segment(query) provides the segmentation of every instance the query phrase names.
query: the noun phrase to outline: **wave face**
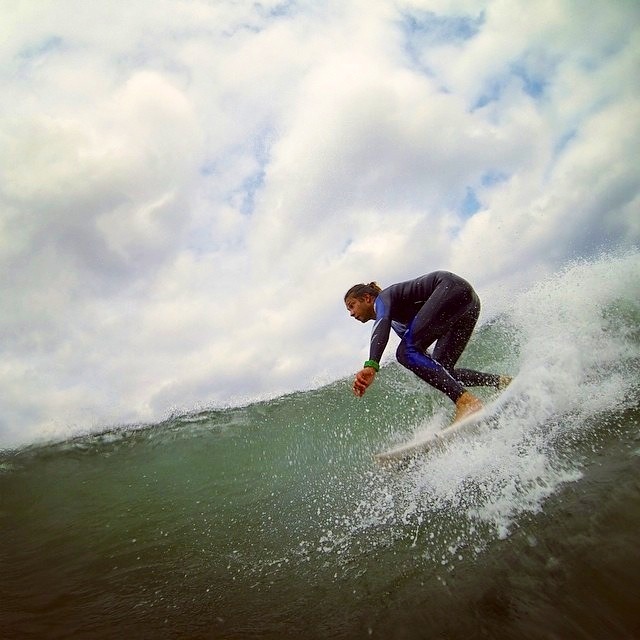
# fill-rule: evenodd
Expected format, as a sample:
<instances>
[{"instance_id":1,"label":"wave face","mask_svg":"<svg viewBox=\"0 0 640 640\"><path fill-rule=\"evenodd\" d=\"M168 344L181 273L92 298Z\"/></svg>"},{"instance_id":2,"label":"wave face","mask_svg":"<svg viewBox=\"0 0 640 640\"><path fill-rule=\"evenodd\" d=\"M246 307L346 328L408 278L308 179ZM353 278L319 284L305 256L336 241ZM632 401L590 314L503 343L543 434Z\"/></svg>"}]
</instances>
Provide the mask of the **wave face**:
<instances>
[{"instance_id":1,"label":"wave face","mask_svg":"<svg viewBox=\"0 0 640 640\"><path fill-rule=\"evenodd\" d=\"M507 392L512 398L497 427L393 471L377 469L371 454L447 421L452 413L447 401L396 365L387 365L363 400L350 395L350 380L248 406L177 417L143 428L127 428L2 453L0 460L1 593L0 625L7 638L360 638L616 638L640 636L638 531L640 527L639 365L640 361L640 262L635 254L574 265L516 298L509 312L478 330L460 364L517 376Z\"/></svg>"}]
</instances>

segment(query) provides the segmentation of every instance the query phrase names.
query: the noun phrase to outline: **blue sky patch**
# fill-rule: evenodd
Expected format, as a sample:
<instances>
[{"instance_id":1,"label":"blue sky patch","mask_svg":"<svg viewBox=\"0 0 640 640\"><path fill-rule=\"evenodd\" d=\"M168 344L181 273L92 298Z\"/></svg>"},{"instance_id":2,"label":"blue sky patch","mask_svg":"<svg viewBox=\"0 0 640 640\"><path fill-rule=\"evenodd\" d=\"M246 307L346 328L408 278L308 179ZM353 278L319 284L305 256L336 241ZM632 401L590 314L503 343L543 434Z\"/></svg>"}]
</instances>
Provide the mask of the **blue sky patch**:
<instances>
[{"instance_id":1,"label":"blue sky patch","mask_svg":"<svg viewBox=\"0 0 640 640\"><path fill-rule=\"evenodd\" d=\"M478 33L484 21L484 17L481 13L478 17L438 15L429 11L411 13L405 12L402 17L401 25L407 38L424 46L459 42L471 39Z\"/></svg>"},{"instance_id":2,"label":"blue sky patch","mask_svg":"<svg viewBox=\"0 0 640 640\"><path fill-rule=\"evenodd\" d=\"M554 155L557 156L563 153L566 148L570 143L577 135L577 128L573 128L563 134L557 141L554 146Z\"/></svg>"},{"instance_id":3,"label":"blue sky patch","mask_svg":"<svg viewBox=\"0 0 640 640\"><path fill-rule=\"evenodd\" d=\"M64 40L58 36L50 36L37 43L24 49L18 54L19 59L30 60L47 55L52 52L59 51L63 48Z\"/></svg>"},{"instance_id":4,"label":"blue sky patch","mask_svg":"<svg viewBox=\"0 0 640 640\"><path fill-rule=\"evenodd\" d=\"M403 12L400 19L400 27L404 36L404 48L413 65L428 73L422 55L425 49L434 46L465 41L474 37L479 31L484 21L483 13L476 17L439 15L429 11L418 11L416 12Z\"/></svg>"},{"instance_id":5,"label":"blue sky patch","mask_svg":"<svg viewBox=\"0 0 640 640\"><path fill-rule=\"evenodd\" d=\"M546 75L539 72L536 73L521 61L509 64L508 73L494 78L488 82L484 90L472 107L472 111L483 107L490 103L500 100L505 89L513 82L514 78L519 80L523 92L530 97L537 100L544 98L546 90L549 84L549 78L551 71Z\"/></svg>"},{"instance_id":6,"label":"blue sky patch","mask_svg":"<svg viewBox=\"0 0 640 640\"><path fill-rule=\"evenodd\" d=\"M465 196L458 211L465 217L471 217L475 213L481 209L481 204L477 197L474 189L470 187L467 187Z\"/></svg>"},{"instance_id":7,"label":"blue sky patch","mask_svg":"<svg viewBox=\"0 0 640 640\"><path fill-rule=\"evenodd\" d=\"M259 15L268 18L277 18L289 16L296 7L297 3L295 0L285 0L271 7L265 7L259 2L255 3L254 7Z\"/></svg>"},{"instance_id":8,"label":"blue sky patch","mask_svg":"<svg viewBox=\"0 0 640 640\"><path fill-rule=\"evenodd\" d=\"M482 175L481 180L481 185L486 188L505 182L509 179L509 175L507 173L498 171L488 171Z\"/></svg>"},{"instance_id":9,"label":"blue sky patch","mask_svg":"<svg viewBox=\"0 0 640 640\"><path fill-rule=\"evenodd\" d=\"M244 215L249 215L253 213L255 206L255 202L256 194L264 184L265 174L265 170L261 169L247 178L246 177L236 194L237 195L241 196L239 211Z\"/></svg>"},{"instance_id":10,"label":"blue sky patch","mask_svg":"<svg viewBox=\"0 0 640 640\"><path fill-rule=\"evenodd\" d=\"M511 68L511 73L522 81L522 86L525 93L533 98L538 98L542 97L548 84L548 79L539 74L536 74L529 70L524 65L515 63Z\"/></svg>"},{"instance_id":11,"label":"blue sky patch","mask_svg":"<svg viewBox=\"0 0 640 640\"><path fill-rule=\"evenodd\" d=\"M502 93L505 83L504 78L502 82L496 80L489 83L484 92L479 97L473 105L471 111L475 111L484 107L491 102L498 101Z\"/></svg>"}]
</instances>

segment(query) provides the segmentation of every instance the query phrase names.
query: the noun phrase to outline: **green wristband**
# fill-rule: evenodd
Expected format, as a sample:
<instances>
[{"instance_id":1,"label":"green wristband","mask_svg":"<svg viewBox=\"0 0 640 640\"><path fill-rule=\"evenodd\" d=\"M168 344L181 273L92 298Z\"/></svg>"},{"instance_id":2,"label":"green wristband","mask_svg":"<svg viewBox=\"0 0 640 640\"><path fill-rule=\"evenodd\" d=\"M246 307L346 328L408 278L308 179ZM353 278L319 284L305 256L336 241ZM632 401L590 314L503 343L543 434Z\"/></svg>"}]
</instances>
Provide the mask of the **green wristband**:
<instances>
[{"instance_id":1,"label":"green wristband","mask_svg":"<svg viewBox=\"0 0 640 640\"><path fill-rule=\"evenodd\" d=\"M369 360L365 361L364 366L365 368L369 367L374 369L377 373L379 371L380 367L378 363L372 360Z\"/></svg>"}]
</instances>

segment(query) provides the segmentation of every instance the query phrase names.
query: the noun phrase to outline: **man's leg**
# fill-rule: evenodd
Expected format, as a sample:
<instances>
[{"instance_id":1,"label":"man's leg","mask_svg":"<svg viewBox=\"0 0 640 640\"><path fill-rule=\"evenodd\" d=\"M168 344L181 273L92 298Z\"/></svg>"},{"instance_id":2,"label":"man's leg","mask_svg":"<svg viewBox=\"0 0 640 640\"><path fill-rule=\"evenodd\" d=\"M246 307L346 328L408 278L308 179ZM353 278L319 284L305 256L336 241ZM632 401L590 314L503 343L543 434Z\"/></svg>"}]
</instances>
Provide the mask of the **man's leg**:
<instances>
[{"instance_id":1,"label":"man's leg","mask_svg":"<svg viewBox=\"0 0 640 640\"><path fill-rule=\"evenodd\" d=\"M434 357L427 355L426 350L434 341L438 340L436 347L443 341L440 351L442 355L449 356L448 362L453 366L464 349L468 341L479 314L479 301L472 288L461 279L443 281L420 309L399 346L396 354L399 362L432 386L443 392L455 403L467 392L445 363L441 362L434 351Z\"/></svg>"},{"instance_id":2,"label":"man's leg","mask_svg":"<svg viewBox=\"0 0 640 640\"><path fill-rule=\"evenodd\" d=\"M502 390L511 382L511 378L507 376L483 372L465 368L455 368L455 365L466 347L473 332L479 316L480 308L479 299L477 305L473 305L451 328L448 332L438 339L433 351L433 358L443 365L460 384L467 387L487 386Z\"/></svg>"},{"instance_id":3,"label":"man's leg","mask_svg":"<svg viewBox=\"0 0 640 640\"><path fill-rule=\"evenodd\" d=\"M396 352L398 362L430 385L446 394L455 404L465 392L464 388L442 365L420 349L412 342L405 337L400 343Z\"/></svg>"},{"instance_id":4,"label":"man's leg","mask_svg":"<svg viewBox=\"0 0 640 640\"><path fill-rule=\"evenodd\" d=\"M451 374L457 380L464 386L490 386L498 388L500 384L500 376L495 374L487 373L465 368L455 368L455 365L466 347L472 334L478 319L480 309L479 304L472 308L456 322L449 332L438 339L433 351L433 358L442 364Z\"/></svg>"},{"instance_id":5,"label":"man's leg","mask_svg":"<svg viewBox=\"0 0 640 640\"><path fill-rule=\"evenodd\" d=\"M428 383L446 393L456 406L454 423L483 408L481 401L465 389L462 383L465 378L472 383L478 377L462 373L462 381L454 375L454 366L465 348L471 336L480 313L480 302L475 292L468 283L458 278L452 278L441 283L417 314L399 348L397 355L400 362ZM433 359L426 354L426 349L437 339Z\"/></svg>"}]
</instances>

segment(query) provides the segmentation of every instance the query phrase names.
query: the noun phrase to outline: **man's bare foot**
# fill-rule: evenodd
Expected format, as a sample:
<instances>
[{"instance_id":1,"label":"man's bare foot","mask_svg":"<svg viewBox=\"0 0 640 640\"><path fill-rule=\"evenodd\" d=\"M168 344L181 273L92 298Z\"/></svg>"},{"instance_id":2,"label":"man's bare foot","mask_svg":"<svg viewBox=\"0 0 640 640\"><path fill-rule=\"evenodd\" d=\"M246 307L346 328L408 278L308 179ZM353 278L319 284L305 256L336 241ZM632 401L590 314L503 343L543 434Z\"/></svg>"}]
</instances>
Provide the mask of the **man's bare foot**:
<instances>
[{"instance_id":1,"label":"man's bare foot","mask_svg":"<svg viewBox=\"0 0 640 640\"><path fill-rule=\"evenodd\" d=\"M453 424L482 409L483 405L481 401L468 391L461 396L456 403L456 410L453 422Z\"/></svg>"},{"instance_id":2,"label":"man's bare foot","mask_svg":"<svg viewBox=\"0 0 640 640\"><path fill-rule=\"evenodd\" d=\"M499 376L498 390L501 391L505 389L511 383L512 379L510 376L502 375Z\"/></svg>"}]
</instances>

